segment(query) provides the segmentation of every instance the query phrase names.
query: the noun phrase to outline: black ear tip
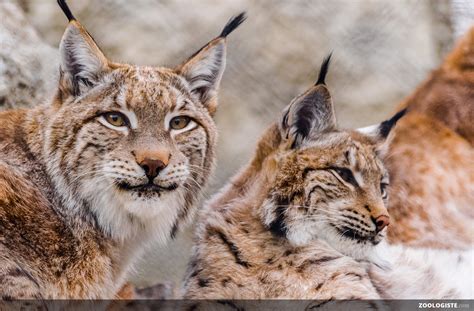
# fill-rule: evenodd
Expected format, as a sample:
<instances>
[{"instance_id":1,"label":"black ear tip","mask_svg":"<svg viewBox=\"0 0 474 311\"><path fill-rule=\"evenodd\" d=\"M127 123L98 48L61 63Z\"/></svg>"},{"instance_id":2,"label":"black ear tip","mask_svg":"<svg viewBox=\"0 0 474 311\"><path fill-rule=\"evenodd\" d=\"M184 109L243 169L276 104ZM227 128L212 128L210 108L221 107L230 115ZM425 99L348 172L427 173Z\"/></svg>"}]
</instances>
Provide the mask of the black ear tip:
<instances>
[{"instance_id":1,"label":"black ear tip","mask_svg":"<svg viewBox=\"0 0 474 311\"><path fill-rule=\"evenodd\" d=\"M403 109L397 113L391 118L395 121L393 122L396 122L405 115L408 110L408 108L405 108Z\"/></svg>"},{"instance_id":2,"label":"black ear tip","mask_svg":"<svg viewBox=\"0 0 474 311\"><path fill-rule=\"evenodd\" d=\"M325 85L325 79L328 72L329 67L331 59L332 53L332 51L323 61L323 62L321 65L320 71L319 74L318 79L315 85L319 85L321 84Z\"/></svg>"},{"instance_id":3,"label":"black ear tip","mask_svg":"<svg viewBox=\"0 0 474 311\"><path fill-rule=\"evenodd\" d=\"M224 38L228 36L231 33L246 20L247 16L246 11L242 12L236 16L232 17L227 23L219 36L220 37Z\"/></svg>"},{"instance_id":4,"label":"black ear tip","mask_svg":"<svg viewBox=\"0 0 474 311\"><path fill-rule=\"evenodd\" d=\"M57 0L57 2L60 7L70 22L71 21L76 20L76 19L70 10L66 2L66 0Z\"/></svg>"},{"instance_id":5,"label":"black ear tip","mask_svg":"<svg viewBox=\"0 0 474 311\"><path fill-rule=\"evenodd\" d=\"M381 123L380 128L380 135L385 138L387 137L391 130L401 118L405 115L409 108L405 108L395 114L392 118Z\"/></svg>"}]
</instances>

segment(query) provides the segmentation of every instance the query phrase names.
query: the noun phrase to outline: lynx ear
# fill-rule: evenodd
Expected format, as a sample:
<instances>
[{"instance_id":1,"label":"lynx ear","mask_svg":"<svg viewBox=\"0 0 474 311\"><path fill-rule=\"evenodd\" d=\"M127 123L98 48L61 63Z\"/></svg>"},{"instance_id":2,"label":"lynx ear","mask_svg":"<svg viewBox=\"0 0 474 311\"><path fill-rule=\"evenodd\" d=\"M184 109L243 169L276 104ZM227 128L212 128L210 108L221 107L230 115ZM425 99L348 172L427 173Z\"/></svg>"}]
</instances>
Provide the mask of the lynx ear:
<instances>
[{"instance_id":1,"label":"lynx ear","mask_svg":"<svg viewBox=\"0 0 474 311\"><path fill-rule=\"evenodd\" d=\"M235 17L231 18L224 28L220 35L200 49L176 69L177 73L185 78L189 82L192 93L196 95L207 108L213 115L217 107L217 93L222 76L225 68L226 60L226 37L240 25L246 18L245 13L241 13Z\"/></svg>"},{"instance_id":2,"label":"lynx ear","mask_svg":"<svg viewBox=\"0 0 474 311\"><path fill-rule=\"evenodd\" d=\"M330 93L325 84L325 78L328 70L331 54L324 61L322 65L317 83L307 91L294 99L284 111L280 126L282 132L282 136L291 142L291 148L298 148L306 140L310 140L312 137L324 132L336 129L336 121L335 114Z\"/></svg>"},{"instance_id":3,"label":"lynx ear","mask_svg":"<svg viewBox=\"0 0 474 311\"><path fill-rule=\"evenodd\" d=\"M391 118L379 124L357 129L357 131L367 136L368 136L374 140L377 147L378 152L384 154L390 143L390 139L391 135L390 134L392 130L400 119L407 113L407 107L397 113Z\"/></svg>"},{"instance_id":4,"label":"lynx ear","mask_svg":"<svg viewBox=\"0 0 474 311\"><path fill-rule=\"evenodd\" d=\"M69 23L62 38L60 45L61 63L61 77L60 86L62 91L73 96L77 96L98 82L100 77L109 70L108 61L94 40L83 26L75 19L64 0L58 0L58 3L69 20Z\"/></svg>"}]
</instances>

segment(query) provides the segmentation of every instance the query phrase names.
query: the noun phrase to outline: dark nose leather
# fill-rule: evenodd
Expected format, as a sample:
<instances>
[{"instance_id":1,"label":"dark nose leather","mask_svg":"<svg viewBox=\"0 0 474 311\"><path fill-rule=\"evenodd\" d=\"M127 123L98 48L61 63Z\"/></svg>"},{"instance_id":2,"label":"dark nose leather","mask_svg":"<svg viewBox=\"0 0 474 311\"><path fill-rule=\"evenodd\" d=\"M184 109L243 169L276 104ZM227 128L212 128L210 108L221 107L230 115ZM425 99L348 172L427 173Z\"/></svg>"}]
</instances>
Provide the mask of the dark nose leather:
<instances>
[{"instance_id":1,"label":"dark nose leather","mask_svg":"<svg viewBox=\"0 0 474 311\"><path fill-rule=\"evenodd\" d=\"M146 175L150 180L153 180L159 173L162 170L166 167L166 165L163 161L156 159L145 158L144 160L139 163Z\"/></svg>"},{"instance_id":2,"label":"dark nose leather","mask_svg":"<svg viewBox=\"0 0 474 311\"><path fill-rule=\"evenodd\" d=\"M385 215L382 215L378 217L374 220L376 226L376 230L379 231L383 230L386 226L388 226L390 222L389 217Z\"/></svg>"}]
</instances>

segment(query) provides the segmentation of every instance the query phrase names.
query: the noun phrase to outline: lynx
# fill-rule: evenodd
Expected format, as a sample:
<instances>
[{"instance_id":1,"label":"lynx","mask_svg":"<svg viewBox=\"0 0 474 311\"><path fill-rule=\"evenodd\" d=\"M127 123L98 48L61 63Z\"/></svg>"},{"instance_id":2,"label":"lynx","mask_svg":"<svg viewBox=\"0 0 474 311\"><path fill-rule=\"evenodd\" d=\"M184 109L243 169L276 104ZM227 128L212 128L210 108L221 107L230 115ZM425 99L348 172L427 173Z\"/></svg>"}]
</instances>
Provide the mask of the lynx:
<instances>
[{"instance_id":1,"label":"lynx","mask_svg":"<svg viewBox=\"0 0 474 311\"><path fill-rule=\"evenodd\" d=\"M284 111L282 117L265 132L258 145L253 159L202 211L196 235L194 250L183 289L185 298L230 299L260 299L277 298L329 300L340 299L429 298L472 297L472 287L469 282L472 271L472 252L438 253L427 250L409 250L385 245L384 238L390 219L387 208L389 176L380 158L384 154L391 139L390 131L406 111L401 111L388 120L377 125L357 130L338 130L330 94L324 82L330 58L323 63L318 82L313 87L294 99ZM454 285L446 280L456 280Z\"/></svg>"},{"instance_id":2,"label":"lynx","mask_svg":"<svg viewBox=\"0 0 474 311\"><path fill-rule=\"evenodd\" d=\"M216 129L213 117L217 107L217 93L225 65L227 36L245 20L243 13L230 20L220 35L208 43L187 60L175 68L137 66L112 62L106 58L92 37L73 15L64 0L59 0L59 4L70 21L60 43L61 64L58 89L51 103L28 110L7 111L0 114L0 281L1 298L113 298L124 283L128 272L146 244L153 239L166 243L195 211L193 207L213 168L215 157Z\"/></svg>"},{"instance_id":3,"label":"lynx","mask_svg":"<svg viewBox=\"0 0 474 311\"><path fill-rule=\"evenodd\" d=\"M400 105L404 108L408 107L410 111L397 126L394 130L396 134L386 157L387 168L391 173L391 199L389 203L392 222L387 238L392 242L413 246L444 248L444 249L467 248L474 246L474 212L473 208L474 198L474 43L474 27L472 27L447 57L439 69L435 70L421 86Z\"/></svg>"}]
</instances>

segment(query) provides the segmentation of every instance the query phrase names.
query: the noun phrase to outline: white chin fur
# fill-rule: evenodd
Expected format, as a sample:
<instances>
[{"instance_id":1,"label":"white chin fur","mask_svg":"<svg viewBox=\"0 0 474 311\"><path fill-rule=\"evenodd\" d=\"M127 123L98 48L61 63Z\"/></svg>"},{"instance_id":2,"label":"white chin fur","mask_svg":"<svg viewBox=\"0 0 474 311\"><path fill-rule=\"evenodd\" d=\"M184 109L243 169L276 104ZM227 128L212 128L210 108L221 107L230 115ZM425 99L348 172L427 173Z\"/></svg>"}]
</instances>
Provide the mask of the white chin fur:
<instances>
[{"instance_id":1,"label":"white chin fur","mask_svg":"<svg viewBox=\"0 0 474 311\"><path fill-rule=\"evenodd\" d=\"M292 230L291 226L287 233L287 238L292 245L295 246L304 246L310 244L314 237L312 233L314 229L311 224L312 223L303 223L298 225L296 230Z\"/></svg>"},{"instance_id":2,"label":"white chin fur","mask_svg":"<svg viewBox=\"0 0 474 311\"><path fill-rule=\"evenodd\" d=\"M159 195L147 198L138 198L130 193L117 190L110 186L103 183L98 183L88 182L88 184L94 186L86 186L81 189L84 197L91 203L91 208L103 230L117 240L122 241L144 234L164 244L169 239L171 230L178 215L180 207L184 206L184 199L182 193L182 187L169 192L164 192Z\"/></svg>"},{"instance_id":3,"label":"white chin fur","mask_svg":"<svg viewBox=\"0 0 474 311\"><path fill-rule=\"evenodd\" d=\"M287 237L291 244L295 246L299 246L308 245L314 239L319 238L325 241L333 248L343 254L358 260L367 259L371 258L375 248L375 246L369 242L361 243L357 243L357 241L344 237L332 227L328 225L319 225L315 226L309 223L310 224L298 224L298 229L292 231L289 227Z\"/></svg>"},{"instance_id":4,"label":"white chin fur","mask_svg":"<svg viewBox=\"0 0 474 311\"><path fill-rule=\"evenodd\" d=\"M357 241L344 237L338 232L334 228L327 226L326 230L324 231L323 238L325 240L333 247L338 251L345 255L353 258L358 260L367 259L370 257L374 249L374 245L367 241L368 242L357 243Z\"/></svg>"}]
</instances>

